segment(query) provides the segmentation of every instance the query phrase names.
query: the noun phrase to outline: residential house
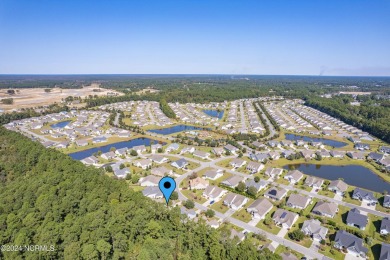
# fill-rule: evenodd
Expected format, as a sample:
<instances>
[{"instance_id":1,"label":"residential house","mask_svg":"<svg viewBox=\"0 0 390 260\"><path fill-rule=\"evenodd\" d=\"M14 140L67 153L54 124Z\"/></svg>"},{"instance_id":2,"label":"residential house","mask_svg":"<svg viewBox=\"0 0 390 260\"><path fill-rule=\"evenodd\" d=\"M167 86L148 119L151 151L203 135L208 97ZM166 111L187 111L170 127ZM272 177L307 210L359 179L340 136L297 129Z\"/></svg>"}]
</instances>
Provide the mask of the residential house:
<instances>
[{"instance_id":1,"label":"residential house","mask_svg":"<svg viewBox=\"0 0 390 260\"><path fill-rule=\"evenodd\" d=\"M298 146L305 146L306 144L306 142L302 140L298 140L300 139L296 140L295 141L295 145Z\"/></svg>"},{"instance_id":2,"label":"residential house","mask_svg":"<svg viewBox=\"0 0 390 260\"><path fill-rule=\"evenodd\" d=\"M236 154L239 150L238 148L230 144L226 144L228 145L224 146L224 149L232 154Z\"/></svg>"},{"instance_id":3,"label":"residential house","mask_svg":"<svg viewBox=\"0 0 390 260\"><path fill-rule=\"evenodd\" d=\"M285 189L281 188L272 187L265 192L264 197L274 200L278 201L282 199L286 196L287 192Z\"/></svg>"},{"instance_id":4,"label":"residential house","mask_svg":"<svg viewBox=\"0 0 390 260\"><path fill-rule=\"evenodd\" d=\"M152 160L148 159L142 159L135 161L133 164L134 166L144 169L144 170L152 166Z\"/></svg>"},{"instance_id":5,"label":"residential house","mask_svg":"<svg viewBox=\"0 0 390 260\"><path fill-rule=\"evenodd\" d=\"M268 145L273 148L280 146L280 143L279 142L274 140L270 140L269 142L268 140Z\"/></svg>"},{"instance_id":6,"label":"residential house","mask_svg":"<svg viewBox=\"0 0 390 260\"><path fill-rule=\"evenodd\" d=\"M264 162L269 159L269 154L264 152L263 153L259 153L255 154L253 153L249 155L249 156L251 160L260 162Z\"/></svg>"},{"instance_id":7,"label":"residential house","mask_svg":"<svg viewBox=\"0 0 390 260\"><path fill-rule=\"evenodd\" d=\"M387 158L383 158L383 159L379 161L379 164L383 165L385 167L389 167L390 165L390 157L385 157Z\"/></svg>"},{"instance_id":8,"label":"residential house","mask_svg":"<svg viewBox=\"0 0 390 260\"><path fill-rule=\"evenodd\" d=\"M233 159L232 162L231 160L229 164L235 168L239 168L244 166L246 163L246 161L242 159L238 158Z\"/></svg>"},{"instance_id":9,"label":"residential house","mask_svg":"<svg viewBox=\"0 0 390 260\"><path fill-rule=\"evenodd\" d=\"M280 153L279 153L275 151L272 151L268 153L268 157L273 160L277 160L280 159Z\"/></svg>"},{"instance_id":10,"label":"residential house","mask_svg":"<svg viewBox=\"0 0 390 260\"><path fill-rule=\"evenodd\" d=\"M325 150L320 150L322 151L318 151L317 150L316 155L321 157L322 158L330 158L331 156L330 152L329 152Z\"/></svg>"},{"instance_id":11,"label":"residential house","mask_svg":"<svg viewBox=\"0 0 390 260\"><path fill-rule=\"evenodd\" d=\"M374 161L378 162L385 158L385 155L383 154L372 152L368 154L367 159L370 159Z\"/></svg>"},{"instance_id":12,"label":"residential house","mask_svg":"<svg viewBox=\"0 0 390 260\"><path fill-rule=\"evenodd\" d=\"M351 234L343 230L341 230L336 233L334 244L334 247L341 250L345 250L352 255L356 257L362 256L361 257L365 258L368 251L368 249L363 246L363 240L354 235Z\"/></svg>"},{"instance_id":13,"label":"residential house","mask_svg":"<svg viewBox=\"0 0 390 260\"><path fill-rule=\"evenodd\" d=\"M381 146L379 149L379 151L383 153L390 154L390 146Z\"/></svg>"},{"instance_id":14,"label":"residential house","mask_svg":"<svg viewBox=\"0 0 390 260\"><path fill-rule=\"evenodd\" d=\"M151 145L151 153L153 153L153 154L157 152L159 150L157 149L162 149L162 145L158 143L159 144L155 144Z\"/></svg>"},{"instance_id":15,"label":"residential house","mask_svg":"<svg viewBox=\"0 0 390 260\"><path fill-rule=\"evenodd\" d=\"M188 183L190 188L190 190L195 189L203 190L207 188L209 185L209 181L202 179L204 178L196 177L198 178L190 179Z\"/></svg>"},{"instance_id":16,"label":"residential house","mask_svg":"<svg viewBox=\"0 0 390 260\"><path fill-rule=\"evenodd\" d=\"M214 170L216 169L211 169L213 170L209 170L204 173L203 178L213 180L215 180L223 176L223 171L220 169Z\"/></svg>"},{"instance_id":17,"label":"residential house","mask_svg":"<svg viewBox=\"0 0 390 260\"><path fill-rule=\"evenodd\" d=\"M248 213L250 213L254 219L264 219L267 213L271 211L273 207L273 204L266 199L265 198L261 198L256 200L246 209Z\"/></svg>"},{"instance_id":18,"label":"residential house","mask_svg":"<svg viewBox=\"0 0 390 260\"><path fill-rule=\"evenodd\" d=\"M276 225L281 226L281 227L286 229L290 229L298 218L298 214L282 209L277 209L273 215L272 218Z\"/></svg>"},{"instance_id":19,"label":"residential house","mask_svg":"<svg viewBox=\"0 0 390 260\"><path fill-rule=\"evenodd\" d=\"M300 181L303 177L304 176L303 173L298 170L291 170L293 171L289 171L284 177L284 179L288 180L290 183L294 185L295 184Z\"/></svg>"},{"instance_id":20,"label":"residential house","mask_svg":"<svg viewBox=\"0 0 390 260\"><path fill-rule=\"evenodd\" d=\"M325 240L328 232L328 228L324 227L321 226L321 222L319 220L315 219L305 220L302 226L301 231L305 234L311 237L312 237L313 240L318 241Z\"/></svg>"},{"instance_id":21,"label":"residential house","mask_svg":"<svg viewBox=\"0 0 390 260\"><path fill-rule=\"evenodd\" d=\"M239 183L244 181L244 178L240 176L234 175L225 180L220 183L222 184L229 187L234 188L239 184Z\"/></svg>"},{"instance_id":22,"label":"residential house","mask_svg":"<svg viewBox=\"0 0 390 260\"><path fill-rule=\"evenodd\" d=\"M287 158L291 157L290 156L295 154L296 152L293 150L285 150L281 153L282 157Z\"/></svg>"},{"instance_id":23,"label":"residential house","mask_svg":"<svg viewBox=\"0 0 390 260\"><path fill-rule=\"evenodd\" d=\"M390 260L390 244L382 243L381 248L380 257L379 255L379 260Z\"/></svg>"},{"instance_id":24,"label":"residential house","mask_svg":"<svg viewBox=\"0 0 390 260\"><path fill-rule=\"evenodd\" d=\"M75 142L77 146L83 147L88 145L88 141L86 140L76 140Z\"/></svg>"},{"instance_id":25,"label":"residential house","mask_svg":"<svg viewBox=\"0 0 390 260\"><path fill-rule=\"evenodd\" d=\"M277 178L283 173L283 169L279 168L274 168L270 167L266 169L265 174L266 175L271 177L272 178Z\"/></svg>"},{"instance_id":26,"label":"residential house","mask_svg":"<svg viewBox=\"0 0 390 260\"><path fill-rule=\"evenodd\" d=\"M146 187L149 186L158 186L159 182L161 179L162 178L152 175L148 175L148 176L141 178L140 178L139 182L140 186Z\"/></svg>"},{"instance_id":27,"label":"residential house","mask_svg":"<svg viewBox=\"0 0 390 260\"><path fill-rule=\"evenodd\" d=\"M218 156L219 156L223 155L225 150L223 148L219 147L214 147L211 152L215 155Z\"/></svg>"},{"instance_id":28,"label":"residential house","mask_svg":"<svg viewBox=\"0 0 390 260\"><path fill-rule=\"evenodd\" d=\"M188 164L189 164L188 161L183 158L180 159L171 163L171 167L172 166L179 169L185 169Z\"/></svg>"},{"instance_id":29,"label":"residential house","mask_svg":"<svg viewBox=\"0 0 390 260\"><path fill-rule=\"evenodd\" d=\"M97 143L107 142L107 138L103 136L98 136L100 137L94 137L92 140L92 141L94 144Z\"/></svg>"},{"instance_id":30,"label":"residential house","mask_svg":"<svg viewBox=\"0 0 390 260\"><path fill-rule=\"evenodd\" d=\"M192 147L185 147L181 150L180 154L190 153L191 155L195 150L195 148L191 146Z\"/></svg>"},{"instance_id":31,"label":"residential house","mask_svg":"<svg viewBox=\"0 0 390 260\"><path fill-rule=\"evenodd\" d=\"M264 165L260 163L256 162L249 162L247 166L246 165L246 169L252 173L253 174L257 173L264 168Z\"/></svg>"},{"instance_id":32,"label":"residential house","mask_svg":"<svg viewBox=\"0 0 390 260\"><path fill-rule=\"evenodd\" d=\"M220 225L220 224L217 220L213 219L205 222L211 227L215 229L217 229Z\"/></svg>"},{"instance_id":33,"label":"residential house","mask_svg":"<svg viewBox=\"0 0 390 260\"><path fill-rule=\"evenodd\" d=\"M223 204L233 209L234 210L238 210L242 207L248 202L248 198L242 195L234 193L229 193L224 199Z\"/></svg>"},{"instance_id":34,"label":"residential house","mask_svg":"<svg viewBox=\"0 0 390 260\"><path fill-rule=\"evenodd\" d=\"M150 159L155 163L160 164L165 163L169 161L169 159L163 156L155 154L154 154L150 156Z\"/></svg>"},{"instance_id":35,"label":"residential house","mask_svg":"<svg viewBox=\"0 0 390 260\"><path fill-rule=\"evenodd\" d=\"M386 235L390 233L390 221L389 217L386 217L382 219L380 229L380 234L382 235Z\"/></svg>"},{"instance_id":36,"label":"residential house","mask_svg":"<svg viewBox=\"0 0 390 260\"><path fill-rule=\"evenodd\" d=\"M345 155L345 153L341 151L336 151L332 150L331 152L330 150L330 155L335 158L343 158Z\"/></svg>"},{"instance_id":37,"label":"residential house","mask_svg":"<svg viewBox=\"0 0 390 260\"><path fill-rule=\"evenodd\" d=\"M257 141L253 141L255 142L252 142L252 145L257 148L262 149L266 148L266 144L265 146L264 144Z\"/></svg>"},{"instance_id":38,"label":"residential house","mask_svg":"<svg viewBox=\"0 0 390 260\"><path fill-rule=\"evenodd\" d=\"M154 186L148 186L143 189L142 191L143 195L150 198L155 199L159 199L163 198L163 195L159 188L160 187Z\"/></svg>"},{"instance_id":39,"label":"residential house","mask_svg":"<svg viewBox=\"0 0 390 260\"><path fill-rule=\"evenodd\" d=\"M315 152L311 150L303 150L302 149L301 154L305 159L311 159L315 157Z\"/></svg>"},{"instance_id":40,"label":"residential house","mask_svg":"<svg viewBox=\"0 0 390 260\"><path fill-rule=\"evenodd\" d=\"M364 160L365 158L365 154L362 152L347 152L347 156L348 156L353 159L360 160Z\"/></svg>"},{"instance_id":41,"label":"residential house","mask_svg":"<svg viewBox=\"0 0 390 260\"><path fill-rule=\"evenodd\" d=\"M245 184L247 188L252 187L254 187L256 190L258 192L263 189L267 186L267 182L261 180L258 182L256 182L252 179L248 179L245 183Z\"/></svg>"},{"instance_id":42,"label":"residential house","mask_svg":"<svg viewBox=\"0 0 390 260\"><path fill-rule=\"evenodd\" d=\"M383 207L390 208L390 195L386 195L384 196Z\"/></svg>"},{"instance_id":43,"label":"residential house","mask_svg":"<svg viewBox=\"0 0 390 260\"><path fill-rule=\"evenodd\" d=\"M91 156L87 157L81 160L81 162L87 165L97 165L99 162L98 158L97 158L94 156Z\"/></svg>"},{"instance_id":44,"label":"residential house","mask_svg":"<svg viewBox=\"0 0 390 260\"><path fill-rule=\"evenodd\" d=\"M216 186L211 185L207 187L203 193L203 195L206 199L211 200L216 200L220 199L223 195L227 193L227 191L221 188Z\"/></svg>"},{"instance_id":45,"label":"residential house","mask_svg":"<svg viewBox=\"0 0 390 260\"><path fill-rule=\"evenodd\" d=\"M137 154L143 154L141 153L146 152L146 146L144 145L138 145L140 146L135 146L131 149L137 152Z\"/></svg>"},{"instance_id":46,"label":"residential house","mask_svg":"<svg viewBox=\"0 0 390 260\"><path fill-rule=\"evenodd\" d=\"M62 149L66 148L71 144L67 141L64 141L59 143L55 146L58 148L62 148Z\"/></svg>"},{"instance_id":47,"label":"residential house","mask_svg":"<svg viewBox=\"0 0 390 260\"><path fill-rule=\"evenodd\" d=\"M311 200L310 198L299 194L296 194L292 193L289 197L286 203L287 206L293 208L303 209L307 207L309 204Z\"/></svg>"},{"instance_id":48,"label":"residential house","mask_svg":"<svg viewBox=\"0 0 390 260\"><path fill-rule=\"evenodd\" d=\"M172 175L173 171L163 166L155 168L153 168L151 170L151 174L162 177L170 175Z\"/></svg>"},{"instance_id":49,"label":"residential house","mask_svg":"<svg viewBox=\"0 0 390 260\"><path fill-rule=\"evenodd\" d=\"M323 180L323 179L318 178L311 176L307 176L309 177L306 177L305 181L305 185L311 187L315 188L316 189L320 189L324 181Z\"/></svg>"},{"instance_id":50,"label":"residential house","mask_svg":"<svg viewBox=\"0 0 390 260\"><path fill-rule=\"evenodd\" d=\"M344 181L340 180L335 180L331 181L328 187L328 190L332 191L337 194L341 196L343 196L346 191L347 191L348 187L348 186Z\"/></svg>"},{"instance_id":51,"label":"residential house","mask_svg":"<svg viewBox=\"0 0 390 260\"><path fill-rule=\"evenodd\" d=\"M378 201L375 197L373 193L373 192L361 189L362 188L357 188L353 191L352 198L358 200L363 201L370 205L375 205Z\"/></svg>"},{"instance_id":52,"label":"residential house","mask_svg":"<svg viewBox=\"0 0 390 260\"><path fill-rule=\"evenodd\" d=\"M335 203L319 201L316 204L312 211L312 213L322 216L333 218L338 211L338 205Z\"/></svg>"},{"instance_id":53,"label":"residential house","mask_svg":"<svg viewBox=\"0 0 390 260\"><path fill-rule=\"evenodd\" d=\"M279 143L283 146L286 147L292 147L293 145L291 140L283 140Z\"/></svg>"},{"instance_id":54,"label":"residential house","mask_svg":"<svg viewBox=\"0 0 390 260\"><path fill-rule=\"evenodd\" d=\"M210 153L205 152L197 150L196 150L193 152L193 156L198 157L202 159L209 159Z\"/></svg>"},{"instance_id":55,"label":"residential house","mask_svg":"<svg viewBox=\"0 0 390 260\"><path fill-rule=\"evenodd\" d=\"M239 241L243 241L245 239L245 235L243 233L239 232L234 229L231 229L231 234L229 238L233 240L234 239L238 239Z\"/></svg>"},{"instance_id":56,"label":"residential house","mask_svg":"<svg viewBox=\"0 0 390 260\"><path fill-rule=\"evenodd\" d=\"M127 175L128 173L129 175L130 171L128 168L119 169L121 168L117 168L113 169L113 171L116 177L117 176L119 178L125 178Z\"/></svg>"},{"instance_id":57,"label":"residential house","mask_svg":"<svg viewBox=\"0 0 390 260\"><path fill-rule=\"evenodd\" d=\"M116 150L115 153L117 156L125 156L127 153L128 149L126 146L125 148L121 148Z\"/></svg>"},{"instance_id":58,"label":"residential house","mask_svg":"<svg viewBox=\"0 0 390 260\"><path fill-rule=\"evenodd\" d=\"M116 157L115 153L112 151L109 152L101 154L101 157L106 160L110 160Z\"/></svg>"},{"instance_id":59,"label":"residential house","mask_svg":"<svg viewBox=\"0 0 390 260\"><path fill-rule=\"evenodd\" d=\"M352 208L348 213L346 221L346 224L350 226L356 227L362 230L365 230L365 228L368 222L368 217L365 215L361 214L359 210L356 208Z\"/></svg>"},{"instance_id":60,"label":"residential house","mask_svg":"<svg viewBox=\"0 0 390 260\"><path fill-rule=\"evenodd\" d=\"M197 216L196 212L192 209L188 209L184 207L181 207L180 210L182 215L186 215L190 220L191 218L191 220L196 218Z\"/></svg>"},{"instance_id":61,"label":"residential house","mask_svg":"<svg viewBox=\"0 0 390 260\"><path fill-rule=\"evenodd\" d=\"M363 151L365 150L369 150L370 149L370 145L362 143L356 143L354 146L355 149Z\"/></svg>"},{"instance_id":62,"label":"residential house","mask_svg":"<svg viewBox=\"0 0 390 260\"><path fill-rule=\"evenodd\" d=\"M175 151L179 149L179 144L175 143L173 143L169 145L165 150L166 152L170 152Z\"/></svg>"}]
</instances>

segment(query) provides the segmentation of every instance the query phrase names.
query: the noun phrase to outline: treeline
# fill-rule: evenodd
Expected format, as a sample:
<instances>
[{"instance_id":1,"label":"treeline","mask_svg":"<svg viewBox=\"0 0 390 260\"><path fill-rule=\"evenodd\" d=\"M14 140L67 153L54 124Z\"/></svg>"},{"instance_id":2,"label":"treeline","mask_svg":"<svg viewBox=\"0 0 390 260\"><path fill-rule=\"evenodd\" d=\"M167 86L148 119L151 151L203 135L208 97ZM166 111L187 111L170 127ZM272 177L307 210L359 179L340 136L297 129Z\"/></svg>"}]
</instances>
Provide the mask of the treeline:
<instances>
[{"instance_id":1,"label":"treeline","mask_svg":"<svg viewBox=\"0 0 390 260\"><path fill-rule=\"evenodd\" d=\"M387 142L390 142L390 108L388 107L371 105L366 105L354 106L350 105L351 97L341 95L330 98L322 98L313 96L308 98L306 98L305 105L312 107L330 115L356 127L368 132L373 135Z\"/></svg>"},{"instance_id":2,"label":"treeline","mask_svg":"<svg viewBox=\"0 0 390 260\"><path fill-rule=\"evenodd\" d=\"M171 107L170 108L165 98L161 98L159 102L159 104L160 108L165 115L169 118L174 119L176 118L176 116L174 112Z\"/></svg>"},{"instance_id":3,"label":"treeline","mask_svg":"<svg viewBox=\"0 0 390 260\"><path fill-rule=\"evenodd\" d=\"M217 231L200 222L184 221L178 208L170 210L162 203L157 203L142 196L141 192L133 192L124 181L116 180L103 174L103 170L85 166L56 150L48 149L16 132L12 132L0 127L0 209L0 245L54 245L55 251L0 251L0 259L18 259L22 258L39 259L206 259L282 259L266 250L260 252L250 241L244 241L237 245L237 240L230 240L228 232Z\"/></svg>"}]
</instances>

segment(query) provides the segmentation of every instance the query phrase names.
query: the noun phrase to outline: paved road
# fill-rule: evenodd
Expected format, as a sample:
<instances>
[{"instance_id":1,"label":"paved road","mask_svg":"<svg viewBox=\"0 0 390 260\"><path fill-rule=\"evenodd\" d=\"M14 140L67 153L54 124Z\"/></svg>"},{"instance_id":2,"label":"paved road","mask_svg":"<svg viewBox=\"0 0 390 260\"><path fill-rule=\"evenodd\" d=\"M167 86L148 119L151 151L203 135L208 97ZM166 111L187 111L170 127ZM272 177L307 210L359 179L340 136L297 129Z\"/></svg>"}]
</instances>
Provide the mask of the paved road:
<instances>
[{"instance_id":1,"label":"paved road","mask_svg":"<svg viewBox=\"0 0 390 260\"><path fill-rule=\"evenodd\" d=\"M94 117L88 121L88 123L84 126L87 127L88 127L95 122L98 117L98 115L94 115Z\"/></svg>"},{"instance_id":2,"label":"paved road","mask_svg":"<svg viewBox=\"0 0 390 260\"><path fill-rule=\"evenodd\" d=\"M145 109L148 114L150 121L150 122L153 126L154 123L155 125L157 121L154 116L150 108L150 103L147 103L146 108L147 109Z\"/></svg>"},{"instance_id":3,"label":"paved road","mask_svg":"<svg viewBox=\"0 0 390 260\"><path fill-rule=\"evenodd\" d=\"M270 134L264 138L268 138L275 135L277 133L274 127L267 116L266 116L264 112L261 108L258 103L255 104L256 106L262 113L261 115L263 119L265 119L266 122L268 126Z\"/></svg>"},{"instance_id":4,"label":"paved road","mask_svg":"<svg viewBox=\"0 0 390 260\"><path fill-rule=\"evenodd\" d=\"M48 139L45 137L41 135L35 133L31 131L24 127L20 127L20 130L25 133L38 139L40 139L47 142L51 142L58 143L58 142Z\"/></svg>"},{"instance_id":5,"label":"paved road","mask_svg":"<svg viewBox=\"0 0 390 260\"><path fill-rule=\"evenodd\" d=\"M118 127L119 127L119 120L120 114L118 111L114 120L114 125Z\"/></svg>"},{"instance_id":6,"label":"paved road","mask_svg":"<svg viewBox=\"0 0 390 260\"><path fill-rule=\"evenodd\" d=\"M247 132L248 131L245 120L245 116L243 103L241 100L240 104L240 108L241 120L241 129L242 127L241 131Z\"/></svg>"}]
</instances>

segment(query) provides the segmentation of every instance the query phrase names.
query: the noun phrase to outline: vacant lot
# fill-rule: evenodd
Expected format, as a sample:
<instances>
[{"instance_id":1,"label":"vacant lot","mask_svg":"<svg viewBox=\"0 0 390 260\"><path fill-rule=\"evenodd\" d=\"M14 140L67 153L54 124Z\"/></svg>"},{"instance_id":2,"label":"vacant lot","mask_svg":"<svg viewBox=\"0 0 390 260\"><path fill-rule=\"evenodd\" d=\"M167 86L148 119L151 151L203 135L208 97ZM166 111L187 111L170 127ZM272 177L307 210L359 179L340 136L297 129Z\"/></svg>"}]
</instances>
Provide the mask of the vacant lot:
<instances>
[{"instance_id":1,"label":"vacant lot","mask_svg":"<svg viewBox=\"0 0 390 260\"><path fill-rule=\"evenodd\" d=\"M100 89L101 92L95 92L92 90L100 88L97 84L93 84L90 86L88 86L81 89L68 89L52 88L49 93L45 92L45 88L18 89L13 89L17 92L12 95L7 94L7 90L5 89L0 90L0 99L7 98L13 98L13 104L11 105L0 104L0 108L6 111L23 108L42 106L51 104L56 103L61 103L65 98L69 96L78 97L84 98L90 95L107 96L108 93L115 93L118 95L122 95L124 94L108 89Z\"/></svg>"}]
</instances>

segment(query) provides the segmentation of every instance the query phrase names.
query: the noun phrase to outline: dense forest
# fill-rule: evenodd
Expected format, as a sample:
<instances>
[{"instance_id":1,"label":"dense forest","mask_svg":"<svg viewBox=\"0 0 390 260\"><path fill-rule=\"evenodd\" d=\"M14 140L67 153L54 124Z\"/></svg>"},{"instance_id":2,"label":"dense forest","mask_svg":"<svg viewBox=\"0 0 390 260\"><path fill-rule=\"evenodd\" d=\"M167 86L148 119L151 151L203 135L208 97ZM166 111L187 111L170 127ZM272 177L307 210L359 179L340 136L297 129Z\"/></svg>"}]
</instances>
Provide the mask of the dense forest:
<instances>
[{"instance_id":1,"label":"dense forest","mask_svg":"<svg viewBox=\"0 0 390 260\"><path fill-rule=\"evenodd\" d=\"M315 108L341 120L347 123L357 127L372 134L373 135L387 142L390 142L390 108L388 105L388 101L384 100L383 101L379 100L373 95L369 96L359 97L356 99L361 101L360 106L352 105L350 103L356 100L348 95L340 95L329 98L324 98L313 96L306 98L305 104L311 107Z\"/></svg>"},{"instance_id":2,"label":"dense forest","mask_svg":"<svg viewBox=\"0 0 390 260\"><path fill-rule=\"evenodd\" d=\"M22 251L11 252L5 251L0 252L0 259L172 259L281 259L267 250L259 251L247 240L239 244L234 240L229 240L229 230L216 231L202 223L195 223L184 219L177 208L169 209L164 205L143 197L141 193L131 191L124 180L116 180L103 174L102 170L91 167L87 167L56 150L48 149L15 132L0 128L0 245L54 245L55 250L26 252Z\"/></svg>"}]
</instances>

